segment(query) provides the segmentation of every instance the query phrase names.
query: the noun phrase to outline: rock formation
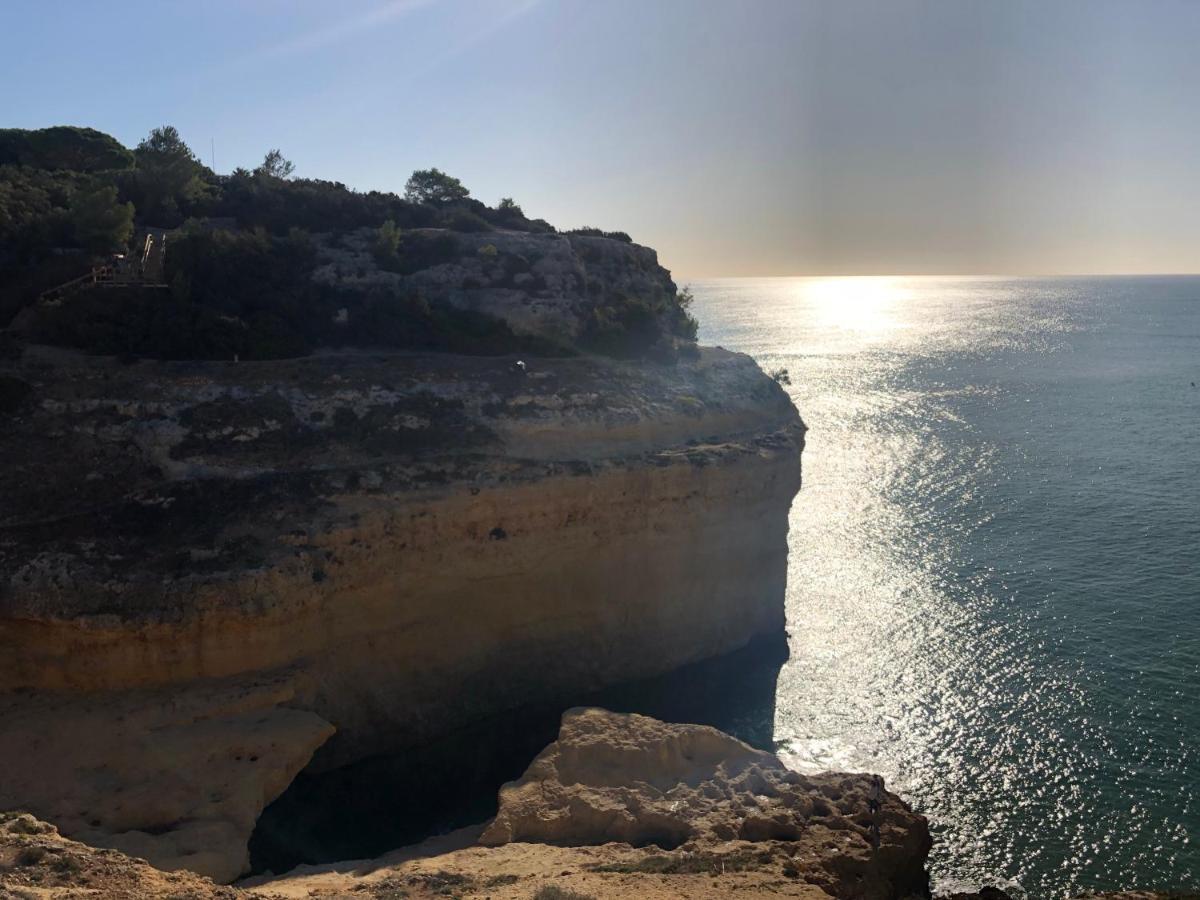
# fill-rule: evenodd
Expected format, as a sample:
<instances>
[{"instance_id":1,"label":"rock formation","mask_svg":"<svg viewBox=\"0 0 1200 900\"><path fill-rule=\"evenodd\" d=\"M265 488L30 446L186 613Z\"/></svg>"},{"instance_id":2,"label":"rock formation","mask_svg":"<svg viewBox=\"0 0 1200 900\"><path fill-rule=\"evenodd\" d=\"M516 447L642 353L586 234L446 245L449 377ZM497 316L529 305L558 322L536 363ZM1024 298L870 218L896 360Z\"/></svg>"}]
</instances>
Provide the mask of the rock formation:
<instances>
[{"instance_id":1,"label":"rock formation","mask_svg":"<svg viewBox=\"0 0 1200 900\"><path fill-rule=\"evenodd\" d=\"M182 690L152 689L100 695L21 694L0 699L0 760L4 761L0 784L0 807L31 809L80 841L148 858L164 869L187 869L230 882L248 867L247 839L266 803L283 791L334 729L313 713L290 706L298 698L294 681L280 676L275 680L211 680Z\"/></svg>"},{"instance_id":2,"label":"rock formation","mask_svg":"<svg viewBox=\"0 0 1200 900\"><path fill-rule=\"evenodd\" d=\"M677 288L651 248L600 237L500 231L453 234L456 249L449 260L408 274L380 269L373 252L376 229L362 229L335 237L320 236L319 265L314 275L319 282L359 292L383 289L415 291L432 303L444 303L502 318L518 333L534 334L567 344L578 338L593 309L615 297L631 297L666 310ZM442 240L447 233L432 229L410 231L417 239Z\"/></svg>"},{"instance_id":3,"label":"rock formation","mask_svg":"<svg viewBox=\"0 0 1200 900\"><path fill-rule=\"evenodd\" d=\"M926 821L885 789L877 775L828 775L808 777L789 771L774 755L753 748L715 729L702 726L666 724L640 715L618 715L598 709L576 709L565 713L559 738L534 760L522 779L501 789L499 813L480 838L480 844L494 846L517 841L568 846L620 843L693 853L724 851L759 844L779 850L804 880L837 897L888 898L927 894L928 882L923 865L931 843Z\"/></svg>"},{"instance_id":4,"label":"rock formation","mask_svg":"<svg viewBox=\"0 0 1200 900\"><path fill-rule=\"evenodd\" d=\"M0 897L27 900L45 897L89 897L98 900L278 900L282 898L388 900L427 900L446 896L500 900L601 900L605 898L720 898L742 896L859 900L928 897L924 862L931 843L926 822L873 776L828 774L809 778L785 770L778 759L708 727L666 724L643 716L618 715L597 709L576 709L565 714L558 740L537 757L521 779L502 788L499 815L491 822L405 848L378 859L302 868L281 877L265 876L227 888L188 872L164 872L121 852L95 848L62 837L55 827L28 814L0 813ZM1192 900L1198 895L1132 892L1092 895L1093 900ZM1009 900L1008 895L987 887L976 894L957 894L940 900Z\"/></svg>"},{"instance_id":5,"label":"rock formation","mask_svg":"<svg viewBox=\"0 0 1200 900\"><path fill-rule=\"evenodd\" d=\"M559 738L537 757L521 780L502 788L499 814L469 847L478 830L402 851L373 862L302 870L280 879L260 879L245 893L260 896L394 896L397 888L414 897L436 895L440 887L460 896L526 897L547 884L596 896L720 896L740 885L771 896L897 898L928 893L924 862L930 843L927 824L872 776L831 775L809 778L787 771L776 758L709 727L666 724L644 716L615 714L597 709L576 709L564 715ZM164 896L190 888L194 897L239 896L188 877L174 883L139 862L63 840L52 827L27 816L9 816L0 825L0 860L8 860L8 883L67 887L78 884L84 872L101 882L96 887L128 888L138 896Z\"/></svg>"},{"instance_id":6,"label":"rock formation","mask_svg":"<svg viewBox=\"0 0 1200 900\"><path fill-rule=\"evenodd\" d=\"M268 363L119 361L31 345L0 360L0 380L20 388L0 414L0 701L6 714L2 749L20 762L0 768L0 808L26 808L72 836L227 880L246 870L246 842L257 816L299 770L325 771L380 753L406 751L527 704L571 704L586 692L729 652L782 629L788 509L799 485L804 428L785 392L744 355L706 348L667 366L586 356L527 359L348 350ZM549 237L566 258L537 273L547 279L596 243L586 274L613 289L671 281L646 249L605 239ZM588 289L540 282L500 303L514 323L575 322L587 311ZM487 276L491 254L474 252L456 267ZM500 294L463 295L448 287L445 302L493 302Z\"/></svg>"}]
</instances>

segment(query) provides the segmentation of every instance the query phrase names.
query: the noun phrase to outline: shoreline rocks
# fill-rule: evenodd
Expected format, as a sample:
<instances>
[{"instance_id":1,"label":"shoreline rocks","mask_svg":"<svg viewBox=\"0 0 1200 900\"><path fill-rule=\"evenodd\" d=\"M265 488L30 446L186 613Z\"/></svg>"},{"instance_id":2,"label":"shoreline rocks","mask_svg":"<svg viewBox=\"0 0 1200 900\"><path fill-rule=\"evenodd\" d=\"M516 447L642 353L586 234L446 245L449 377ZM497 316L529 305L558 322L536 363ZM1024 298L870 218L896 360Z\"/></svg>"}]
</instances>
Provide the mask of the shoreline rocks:
<instances>
[{"instance_id":1,"label":"shoreline rocks","mask_svg":"<svg viewBox=\"0 0 1200 900\"><path fill-rule=\"evenodd\" d=\"M877 776L836 774L805 776L786 770L777 758L706 726L668 724L643 716L580 707L564 714L559 736L532 762L523 777L501 789L499 814L492 821L404 848L375 859L302 867L281 876L267 875L226 887L188 871L164 872L131 855L66 839L55 826L25 812L0 813L0 898L88 897L97 900L347 900L430 900L447 897L523 900L546 897L623 898L720 898L739 895L817 900L895 899L929 897L925 860L931 844L926 820L884 788ZM1093 900L1192 900L1196 894L1133 892L1088 895ZM938 900L1012 900L1005 893L986 887L977 893L951 895Z\"/></svg>"}]
</instances>

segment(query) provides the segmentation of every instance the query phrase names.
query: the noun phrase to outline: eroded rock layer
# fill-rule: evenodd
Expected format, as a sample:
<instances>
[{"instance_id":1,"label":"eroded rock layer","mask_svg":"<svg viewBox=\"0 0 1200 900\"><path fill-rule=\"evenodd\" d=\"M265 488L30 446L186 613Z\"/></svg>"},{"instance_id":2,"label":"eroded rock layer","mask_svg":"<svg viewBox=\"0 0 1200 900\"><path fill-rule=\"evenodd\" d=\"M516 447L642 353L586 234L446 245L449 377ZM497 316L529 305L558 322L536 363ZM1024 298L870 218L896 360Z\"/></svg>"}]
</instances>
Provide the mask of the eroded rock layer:
<instances>
[{"instance_id":1,"label":"eroded rock layer","mask_svg":"<svg viewBox=\"0 0 1200 900\"><path fill-rule=\"evenodd\" d=\"M2 373L28 387L20 405L6 413L0 461L0 683L14 717L5 737L19 743L34 734L83 735L108 709L128 709L129 722L158 723L163 701L190 710L214 685L292 684L244 727L196 730L221 758L298 727L292 713L308 716L276 774L255 783L253 801L234 805L215 788L203 804L132 803L119 820L94 826L72 803L91 769L117 772L107 790L122 791L149 745L142 735L58 763L57 787L29 791L41 761L20 773L0 770L0 803L58 819L65 832L175 866L197 822L223 822L226 852L190 867L225 878L244 865L244 842L253 818L320 743L311 767L319 770L426 742L486 716L532 702L566 700L610 683L652 675L732 650L782 628L787 513L798 484L803 427L785 393L745 356L712 349L676 366L631 365L586 358L532 361L524 372L510 360L403 354L337 354L273 363L118 363L31 347ZM217 782L203 765L164 774L146 764L138 795L202 795ZM187 790L155 788L158 778L191 781ZM129 768L110 767L109 752L129 754Z\"/></svg>"}]
</instances>

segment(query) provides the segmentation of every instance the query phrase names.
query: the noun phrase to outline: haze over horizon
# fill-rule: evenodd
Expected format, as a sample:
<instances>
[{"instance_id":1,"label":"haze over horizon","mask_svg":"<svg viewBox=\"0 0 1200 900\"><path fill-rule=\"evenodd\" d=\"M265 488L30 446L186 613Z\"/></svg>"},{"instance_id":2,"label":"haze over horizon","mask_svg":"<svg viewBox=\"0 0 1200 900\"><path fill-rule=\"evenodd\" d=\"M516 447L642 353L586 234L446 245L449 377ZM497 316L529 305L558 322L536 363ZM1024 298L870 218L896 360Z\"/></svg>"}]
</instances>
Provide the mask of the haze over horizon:
<instances>
[{"instance_id":1,"label":"haze over horizon","mask_svg":"<svg viewBox=\"0 0 1200 900\"><path fill-rule=\"evenodd\" d=\"M1200 4L1186 0L1019 0L991 3L950 0L655 0L357 0L341 3L215 0L202 6L131 1L121 7L14 0L0 10L0 75L8 85L0 127L87 125L134 145L155 126L174 123L200 157L221 172L255 165L275 146L296 163L298 176L342 181L355 188L401 191L411 170L435 165L462 179L476 197L491 205L504 195L562 228L585 225L627 231L681 277L825 274L1046 274L1179 273L1200 271L1200 53Z\"/></svg>"}]
</instances>

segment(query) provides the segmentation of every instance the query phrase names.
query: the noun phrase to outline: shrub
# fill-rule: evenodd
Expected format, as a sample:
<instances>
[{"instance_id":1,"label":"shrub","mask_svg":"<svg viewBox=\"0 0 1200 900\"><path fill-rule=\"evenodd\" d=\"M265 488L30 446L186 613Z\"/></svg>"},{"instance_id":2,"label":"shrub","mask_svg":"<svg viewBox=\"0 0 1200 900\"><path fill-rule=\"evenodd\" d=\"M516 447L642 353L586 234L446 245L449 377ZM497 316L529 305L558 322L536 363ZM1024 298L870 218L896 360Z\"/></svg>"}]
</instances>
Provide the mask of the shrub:
<instances>
[{"instance_id":1,"label":"shrub","mask_svg":"<svg viewBox=\"0 0 1200 900\"><path fill-rule=\"evenodd\" d=\"M652 305L641 299L621 294L613 294L606 303L594 307L581 335L580 342L585 348L601 354L622 358L648 357L664 337L657 312Z\"/></svg>"},{"instance_id":2,"label":"shrub","mask_svg":"<svg viewBox=\"0 0 1200 900\"><path fill-rule=\"evenodd\" d=\"M443 219L445 226L451 230L461 232L480 232L492 230L492 226L480 215L467 209L456 208L450 211Z\"/></svg>"},{"instance_id":3,"label":"shrub","mask_svg":"<svg viewBox=\"0 0 1200 900\"><path fill-rule=\"evenodd\" d=\"M17 866L26 867L36 865L42 861L48 853L44 847L37 845L30 845L21 848L16 855L15 862Z\"/></svg>"},{"instance_id":4,"label":"shrub","mask_svg":"<svg viewBox=\"0 0 1200 900\"><path fill-rule=\"evenodd\" d=\"M395 194L374 191L362 193L351 190L341 183L315 179L258 177L243 168L228 176L214 178L213 185L217 195L211 206L212 215L232 217L245 227L261 226L274 233L284 233L290 227L299 227L316 232L345 232L364 227L377 228L390 219L400 228L430 227L438 224L438 210L405 201Z\"/></svg>"},{"instance_id":5,"label":"shrub","mask_svg":"<svg viewBox=\"0 0 1200 900\"><path fill-rule=\"evenodd\" d=\"M685 287L677 291L669 318L671 333L690 342L695 342L698 335L698 321L690 312L694 297L689 286Z\"/></svg>"},{"instance_id":6,"label":"shrub","mask_svg":"<svg viewBox=\"0 0 1200 900\"><path fill-rule=\"evenodd\" d=\"M632 238L627 233L619 231L606 231L593 227L583 227L565 231L564 234L591 237L597 237L615 240L625 243L633 243Z\"/></svg>"},{"instance_id":7,"label":"shrub","mask_svg":"<svg viewBox=\"0 0 1200 900\"><path fill-rule=\"evenodd\" d=\"M373 255L378 265L386 270L393 271L399 264L399 248L402 235L394 220L389 219L383 223L378 230L372 249Z\"/></svg>"},{"instance_id":8,"label":"shrub","mask_svg":"<svg viewBox=\"0 0 1200 900\"><path fill-rule=\"evenodd\" d=\"M500 355L516 353L544 356L569 356L572 352L542 337L515 334L505 321L485 313L439 304L433 306L417 294L380 289L356 302L343 296L342 303L351 302L344 342L356 345L459 353L475 355Z\"/></svg>"},{"instance_id":9,"label":"shrub","mask_svg":"<svg viewBox=\"0 0 1200 900\"><path fill-rule=\"evenodd\" d=\"M95 252L115 251L126 246L133 232L134 208L131 203L118 203L116 186L101 186L85 192L78 192L72 197L69 213L76 240L79 245Z\"/></svg>"},{"instance_id":10,"label":"shrub","mask_svg":"<svg viewBox=\"0 0 1200 900\"><path fill-rule=\"evenodd\" d=\"M537 890L532 896L531 900L596 900L595 896L582 893L552 885L545 885Z\"/></svg>"},{"instance_id":11,"label":"shrub","mask_svg":"<svg viewBox=\"0 0 1200 900\"><path fill-rule=\"evenodd\" d=\"M164 270L170 291L104 288L72 297L57 310L39 311L39 329L42 339L96 352L176 359L280 358L305 354L315 347L328 324L330 300L311 279L316 252L307 234L297 228L281 239L262 232L205 231L192 229L171 237Z\"/></svg>"},{"instance_id":12,"label":"shrub","mask_svg":"<svg viewBox=\"0 0 1200 900\"><path fill-rule=\"evenodd\" d=\"M457 259L460 254L458 242L453 235L444 233L406 232L399 235L394 252L381 255L376 251L377 262L384 270L406 275ZM378 250L380 237L375 245ZM387 242L391 241L390 230Z\"/></svg>"}]
</instances>

